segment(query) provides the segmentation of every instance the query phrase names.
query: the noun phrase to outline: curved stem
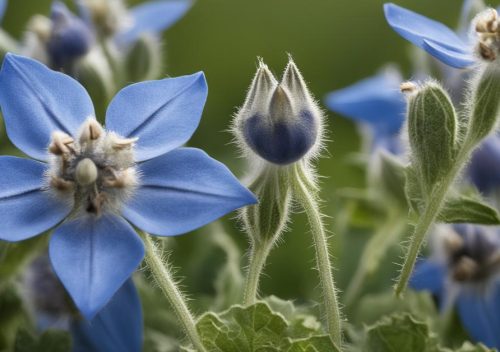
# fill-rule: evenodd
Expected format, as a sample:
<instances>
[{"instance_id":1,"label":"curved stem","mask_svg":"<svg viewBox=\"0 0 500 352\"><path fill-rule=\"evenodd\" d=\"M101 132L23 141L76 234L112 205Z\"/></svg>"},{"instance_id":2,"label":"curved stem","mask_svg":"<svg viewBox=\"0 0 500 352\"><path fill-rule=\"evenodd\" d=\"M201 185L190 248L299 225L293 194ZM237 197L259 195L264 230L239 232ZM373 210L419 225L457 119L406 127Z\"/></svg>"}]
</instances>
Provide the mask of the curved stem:
<instances>
[{"instance_id":1,"label":"curved stem","mask_svg":"<svg viewBox=\"0 0 500 352\"><path fill-rule=\"evenodd\" d=\"M341 313L338 305L337 294L332 274L327 238L321 214L315 189L309 185L300 165L295 166L296 177L293 178L294 195L299 203L305 210L312 232L316 256L317 265L324 298L328 332L334 343L340 348L342 343L341 322Z\"/></svg>"},{"instance_id":2,"label":"curved stem","mask_svg":"<svg viewBox=\"0 0 500 352\"><path fill-rule=\"evenodd\" d=\"M145 260L155 280L161 289L163 293L171 305L177 317L183 326L185 331L194 347L198 351L204 352L206 351L202 343L195 324L195 320L188 308L183 295L179 288L178 288L167 264L162 258L159 250L149 234L144 233L142 237L144 241L146 250Z\"/></svg>"},{"instance_id":3,"label":"curved stem","mask_svg":"<svg viewBox=\"0 0 500 352\"><path fill-rule=\"evenodd\" d=\"M466 162L474 146L475 145L466 141L456 158L455 162L450 170L442 180L436 184L429 195L423 212L420 216L413 233L398 280L395 287L395 294L400 297L406 289L422 245L430 228L435 221L446 199L447 192L453 183L456 177Z\"/></svg>"},{"instance_id":4,"label":"curved stem","mask_svg":"<svg viewBox=\"0 0 500 352\"><path fill-rule=\"evenodd\" d=\"M260 278L266 262L266 260L272 248L272 243L261 242L257 243L254 242L251 247L249 255L250 260L248 269L245 281L244 292L244 305L250 305L254 304L257 298Z\"/></svg>"},{"instance_id":5,"label":"curved stem","mask_svg":"<svg viewBox=\"0 0 500 352\"><path fill-rule=\"evenodd\" d=\"M392 211L386 222L381 225L378 229L371 237L366 244L362 252L359 266L357 267L356 271L345 292L345 302L346 306L350 305L359 294L367 277L376 271L387 249L396 242L404 229L407 226L405 217L398 211Z\"/></svg>"}]
</instances>

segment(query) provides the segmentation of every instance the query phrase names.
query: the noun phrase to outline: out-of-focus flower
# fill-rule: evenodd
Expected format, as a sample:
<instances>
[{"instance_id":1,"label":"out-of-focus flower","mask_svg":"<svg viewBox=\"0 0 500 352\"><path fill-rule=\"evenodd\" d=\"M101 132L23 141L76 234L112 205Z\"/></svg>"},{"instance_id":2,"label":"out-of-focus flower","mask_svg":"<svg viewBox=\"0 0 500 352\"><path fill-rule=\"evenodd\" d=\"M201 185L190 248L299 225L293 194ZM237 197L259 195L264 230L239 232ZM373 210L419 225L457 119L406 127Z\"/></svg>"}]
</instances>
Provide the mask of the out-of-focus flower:
<instances>
[{"instance_id":1,"label":"out-of-focus flower","mask_svg":"<svg viewBox=\"0 0 500 352\"><path fill-rule=\"evenodd\" d=\"M271 163L279 165L285 165L293 163L303 158L311 158L320 147L322 131L322 116L321 112L311 95L295 63L290 59L282 78L281 83L277 81L266 65L261 61L247 96L245 102L238 112L234 122L234 132L243 150L250 149L254 154Z\"/></svg>"},{"instance_id":2,"label":"out-of-focus flower","mask_svg":"<svg viewBox=\"0 0 500 352\"><path fill-rule=\"evenodd\" d=\"M474 153L467 168L467 174L474 185L484 194L490 194L500 187L500 138L496 135L492 135L486 139Z\"/></svg>"},{"instance_id":3,"label":"out-of-focus flower","mask_svg":"<svg viewBox=\"0 0 500 352\"><path fill-rule=\"evenodd\" d=\"M325 103L330 110L343 115L367 127L372 138L372 149L382 148L396 154L402 153L402 147L399 133L404 122L406 109L406 103L403 95L400 90L400 86L402 79L398 71L394 69L387 69L372 77L367 78L348 87L330 93L326 96Z\"/></svg>"},{"instance_id":4,"label":"out-of-focus flower","mask_svg":"<svg viewBox=\"0 0 500 352\"><path fill-rule=\"evenodd\" d=\"M456 305L462 323L473 339L493 348L500 348L500 319L498 315L500 308L500 238L498 232L491 228L469 225L456 225L447 227L444 231L436 233L436 241L433 254L429 259L421 260L417 265L412 276L410 284L415 290L427 290L435 295L442 310L446 310L453 305Z\"/></svg>"},{"instance_id":5,"label":"out-of-focus flower","mask_svg":"<svg viewBox=\"0 0 500 352\"><path fill-rule=\"evenodd\" d=\"M78 59L82 57L89 52L94 42L94 37L90 28L79 18L71 13L63 3L57 1L53 3L50 17L51 23L51 31L47 44L47 50L50 61L50 66L57 68L64 68L73 63Z\"/></svg>"},{"instance_id":6,"label":"out-of-focus flower","mask_svg":"<svg viewBox=\"0 0 500 352\"><path fill-rule=\"evenodd\" d=\"M391 3L386 3L384 6L385 17L390 26L400 35L415 45L421 48L442 62L453 67L460 68L466 68L472 66L476 60L474 56L474 44L467 40L467 38L461 37L448 27L441 23Z\"/></svg>"},{"instance_id":7,"label":"out-of-focus flower","mask_svg":"<svg viewBox=\"0 0 500 352\"><path fill-rule=\"evenodd\" d=\"M24 285L26 289L28 302L32 308L38 329L42 331L49 329L59 329L71 331L73 341L73 352L80 352L92 351L97 352L124 351L137 352L142 351L143 321L140 300L134 285L131 279L127 280L111 299L109 303L90 321L83 320L74 307L64 288L53 271L47 255L42 255L33 261L29 267L25 276Z\"/></svg>"},{"instance_id":8,"label":"out-of-focus flower","mask_svg":"<svg viewBox=\"0 0 500 352\"><path fill-rule=\"evenodd\" d=\"M81 12L82 16L92 23L99 33L105 37L112 37L120 45L129 45L138 40L141 35L158 35L176 22L188 11L192 4L191 0L157 0L149 1L131 8L128 10L122 0L75 0Z\"/></svg>"},{"instance_id":9,"label":"out-of-focus flower","mask_svg":"<svg viewBox=\"0 0 500 352\"><path fill-rule=\"evenodd\" d=\"M226 167L196 148L179 148L191 137L199 122L207 94L207 87L203 72L181 77L139 83L126 87L117 94L108 107L106 119L106 130L95 120L92 103L86 91L73 79L28 58L7 54L0 75L0 104L10 140L26 154L44 162L8 156L0 156L0 167L3 171L0 180L0 240L20 241L37 235L58 225L50 239L49 252L54 269L78 308L87 319L92 319L131 275L143 258L144 250L142 241L127 220L142 230L161 236L178 235L198 228L237 208L255 202L255 197L242 186Z\"/></svg>"}]
</instances>

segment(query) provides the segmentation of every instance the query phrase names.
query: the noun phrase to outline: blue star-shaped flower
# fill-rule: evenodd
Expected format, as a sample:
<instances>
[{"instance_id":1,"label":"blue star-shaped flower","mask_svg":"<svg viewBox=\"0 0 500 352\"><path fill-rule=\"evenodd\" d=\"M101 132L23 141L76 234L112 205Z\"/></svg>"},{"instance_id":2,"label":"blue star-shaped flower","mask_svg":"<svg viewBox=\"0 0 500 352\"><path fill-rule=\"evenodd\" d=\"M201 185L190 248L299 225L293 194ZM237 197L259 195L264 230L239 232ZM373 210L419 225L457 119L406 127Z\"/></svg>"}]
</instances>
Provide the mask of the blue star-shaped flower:
<instances>
[{"instance_id":1,"label":"blue star-shaped flower","mask_svg":"<svg viewBox=\"0 0 500 352\"><path fill-rule=\"evenodd\" d=\"M435 294L442 311L456 304L460 318L462 323L473 339L492 348L500 348L500 296L500 238L498 233L484 227L469 225L455 225L452 230L445 232L439 242L439 248L431 258L418 262L411 279L410 284L415 290L427 290Z\"/></svg>"},{"instance_id":2,"label":"blue star-shaped flower","mask_svg":"<svg viewBox=\"0 0 500 352\"><path fill-rule=\"evenodd\" d=\"M441 23L391 3L386 3L384 6L385 17L390 26L400 35L415 45L421 48L439 60L448 65L457 68L466 68L472 66L476 61L473 52L473 47L467 40L461 37L448 27Z\"/></svg>"},{"instance_id":3,"label":"blue star-shaped flower","mask_svg":"<svg viewBox=\"0 0 500 352\"><path fill-rule=\"evenodd\" d=\"M207 94L207 87L203 73L130 85L119 92L109 105L106 116L106 130L95 120L92 103L87 93L77 81L28 58L7 54L0 75L0 103L10 140L27 155L40 161L8 156L0 156L2 175L0 179L0 240L21 241L56 227L49 244L49 253L54 270L84 316L89 320L103 307L137 267L144 256L143 243L129 222L147 232L161 236L172 236L188 232L206 224L235 209L256 202L255 197L241 185L226 167L198 149L180 147L191 137L199 122Z\"/></svg>"},{"instance_id":4,"label":"blue star-shaped flower","mask_svg":"<svg viewBox=\"0 0 500 352\"><path fill-rule=\"evenodd\" d=\"M397 71L391 70L385 70L380 73L372 77L365 79L346 88L329 93L326 97L325 102L326 106L331 110L369 127L373 138L373 150L379 147L397 154L402 149L399 137L399 132L404 122L406 107L405 99L399 88L402 81L401 77Z\"/></svg>"}]
</instances>

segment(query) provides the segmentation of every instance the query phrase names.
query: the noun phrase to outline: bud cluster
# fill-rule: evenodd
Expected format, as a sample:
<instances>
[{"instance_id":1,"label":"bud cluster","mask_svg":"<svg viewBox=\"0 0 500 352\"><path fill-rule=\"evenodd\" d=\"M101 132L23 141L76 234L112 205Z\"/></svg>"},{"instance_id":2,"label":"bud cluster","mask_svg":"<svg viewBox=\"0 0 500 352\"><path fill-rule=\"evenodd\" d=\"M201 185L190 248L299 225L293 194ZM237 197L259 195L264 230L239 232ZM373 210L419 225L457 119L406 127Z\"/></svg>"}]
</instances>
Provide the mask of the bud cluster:
<instances>
[{"instance_id":1,"label":"bud cluster","mask_svg":"<svg viewBox=\"0 0 500 352\"><path fill-rule=\"evenodd\" d=\"M104 211L110 211L117 210L120 206L131 194L138 184L138 177L133 156L133 149L136 139L130 139L122 138L111 132L106 132L94 118L89 118L82 126L76 138L60 131L54 132L48 150L51 155L51 165L47 177L48 187L57 196L67 200L74 201L76 212L92 214L99 216Z\"/></svg>"},{"instance_id":2,"label":"bud cluster","mask_svg":"<svg viewBox=\"0 0 500 352\"><path fill-rule=\"evenodd\" d=\"M317 152L321 144L322 126L322 116L321 112L311 95L295 63L290 59L280 83L278 82L267 66L261 61L248 93L244 104L237 113L234 123L234 131L244 151L249 148L252 152L270 163L280 165L287 165L312 156Z\"/></svg>"}]
</instances>

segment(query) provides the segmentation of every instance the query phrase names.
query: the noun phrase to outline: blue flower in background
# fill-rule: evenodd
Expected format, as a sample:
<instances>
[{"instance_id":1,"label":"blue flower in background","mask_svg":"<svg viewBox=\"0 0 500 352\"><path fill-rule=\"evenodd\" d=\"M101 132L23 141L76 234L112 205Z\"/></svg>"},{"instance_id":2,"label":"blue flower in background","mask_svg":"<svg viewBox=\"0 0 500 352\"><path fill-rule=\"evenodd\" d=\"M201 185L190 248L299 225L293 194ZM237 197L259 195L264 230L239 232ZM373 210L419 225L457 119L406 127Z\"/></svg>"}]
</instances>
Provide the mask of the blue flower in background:
<instances>
[{"instance_id":1,"label":"blue flower in background","mask_svg":"<svg viewBox=\"0 0 500 352\"><path fill-rule=\"evenodd\" d=\"M474 153L468 166L467 167L467 174L474 185L484 194L490 194L500 186L500 139L498 135L489 136Z\"/></svg>"},{"instance_id":2,"label":"blue flower in background","mask_svg":"<svg viewBox=\"0 0 500 352\"><path fill-rule=\"evenodd\" d=\"M83 18L85 18L97 28L106 36L114 37L114 39L118 45L123 46L129 45L138 39L142 35L146 34L153 35L158 35L176 22L188 11L192 4L191 0L156 0L143 3L127 10L125 6L121 0L75 0L79 8Z\"/></svg>"},{"instance_id":3,"label":"blue flower in background","mask_svg":"<svg viewBox=\"0 0 500 352\"><path fill-rule=\"evenodd\" d=\"M415 290L428 290L436 296L441 310L445 310L456 304L462 324L474 340L481 342L490 347L500 348L500 296L500 235L491 228L469 225L454 225L440 235L437 233L439 241L433 256L418 263L412 276L410 284Z\"/></svg>"},{"instance_id":4,"label":"blue flower in background","mask_svg":"<svg viewBox=\"0 0 500 352\"><path fill-rule=\"evenodd\" d=\"M24 282L30 301L33 307L38 328L41 332L47 329L60 329L70 331L73 339L73 352L91 351L98 352L111 352L115 351L126 352L138 352L142 350L143 332L143 320L140 299L131 278L124 284L111 299L109 303L90 321L83 320L76 311L65 291L52 269L47 255L42 255L33 261L28 270Z\"/></svg>"},{"instance_id":5,"label":"blue flower in background","mask_svg":"<svg viewBox=\"0 0 500 352\"><path fill-rule=\"evenodd\" d=\"M7 8L7 0L0 0L0 22L3 19L5 12Z\"/></svg>"},{"instance_id":6,"label":"blue flower in background","mask_svg":"<svg viewBox=\"0 0 500 352\"><path fill-rule=\"evenodd\" d=\"M207 87L203 73L130 85L119 92L109 105L106 115L106 130L95 120L92 103L87 93L80 84L68 76L51 70L33 59L7 54L0 75L0 104L10 140L27 155L43 162L9 156L0 156L0 167L3 171L0 181L0 240L21 241L56 227L49 244L49 254L55 271L80 311L89 321L104 306L138 266L144 255L143 242L126 219L144 231L161 236L171 236L186 233L210 222L237 208L256 202L255 197L242 186L226 167L198 149L179 147L187 142L198 126L207 94Z\"/></svg>"},{"instance_id":7,"label":"blue flower in background","mask_svg":"<svg viewBox=\"0 0 500 352\"><path fill-rule=\"evenodd\" d=\"M392 70L385 70L375 76L365 79L346 88L329 93L326 97L325 103L328 108L333 111L349 118L368 127L371 132L373 140L373 149L382 148L396 154L400 153L402 149L399 133L404 122L406 110L406 102L404 97L400 90L400 86L402 79L398 71Z\"/></svg>"},{"instance_id":8,"label":"blue flower in background","mask_svg":"<svg viewBox=\"0 0 500 352\"><path fill-rule=\"evenodd\" d=\"M473 51L473 45L465 38L460 36L448 27L441 23L391 3L386 3L384 6L385 17L390 26L401 36L415 45L421 48L439 60L448 65L457 68L466 68L472 66L476 61Z\"/></svg>"},{"instance_id":9,"label":"blue flower in background","mask_svg":"<svg viewBox=\"0 0 500 352\"><path fill-rule=\"evenodd\" d=\"M77 59L83 56L90 51L95 40L94 36L91 29L86 23L76 16L71 13L63 3L57 1L53 3L50 16L51 22L51 33L48 41L46 47L50 62L50 66L57 69L62 68L68 68L68 65L72 65Z\"/></svg>"}]
</instances>

